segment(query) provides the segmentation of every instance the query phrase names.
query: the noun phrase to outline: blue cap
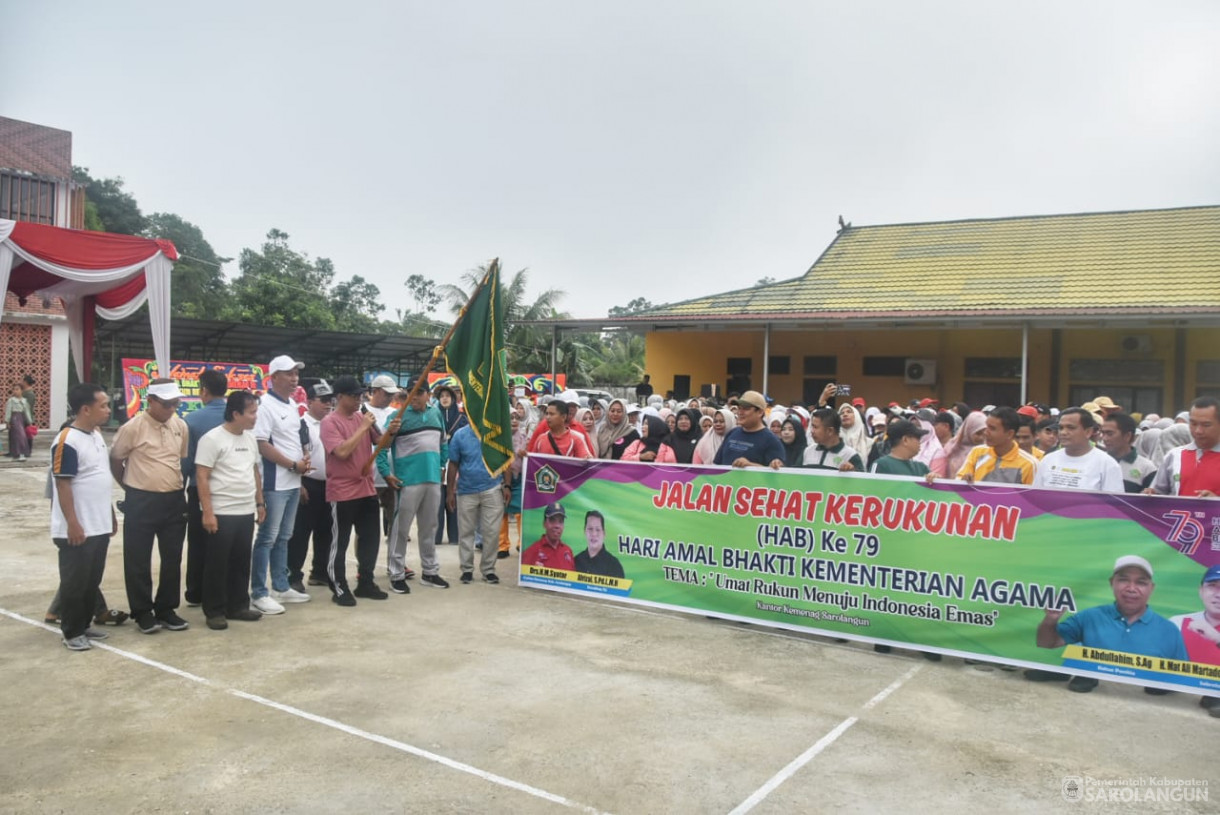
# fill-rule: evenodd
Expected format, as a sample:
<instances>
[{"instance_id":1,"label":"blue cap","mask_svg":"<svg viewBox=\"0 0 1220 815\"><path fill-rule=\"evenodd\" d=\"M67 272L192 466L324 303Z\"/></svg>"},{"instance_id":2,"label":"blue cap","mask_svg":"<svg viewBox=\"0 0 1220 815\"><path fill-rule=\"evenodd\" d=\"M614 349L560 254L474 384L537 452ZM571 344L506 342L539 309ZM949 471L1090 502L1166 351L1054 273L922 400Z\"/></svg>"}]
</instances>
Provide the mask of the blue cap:
<instances>
[{"instance_id":1,"label":"blue cap","mask_svg":"<svg viewBox=\"0 0 1220 815\"><path fill-rule=\"evenodd\" d=\"M544 518L549 519L556 516L566 517L566 512L562 504L556 502L546 505L544 513Z\"/></svg>"},{"instance_id":2,"label":"blue cap","mask_svg":"<svg viewBox=\"0 0 1220 815\"><path fill-rule=\"evenodd\" d=\"M1220 581L1220 564L1217 564L1210 567L1205 573L1202 580L1204 584L1217 581Z\"/></svg>"}]
</instances>

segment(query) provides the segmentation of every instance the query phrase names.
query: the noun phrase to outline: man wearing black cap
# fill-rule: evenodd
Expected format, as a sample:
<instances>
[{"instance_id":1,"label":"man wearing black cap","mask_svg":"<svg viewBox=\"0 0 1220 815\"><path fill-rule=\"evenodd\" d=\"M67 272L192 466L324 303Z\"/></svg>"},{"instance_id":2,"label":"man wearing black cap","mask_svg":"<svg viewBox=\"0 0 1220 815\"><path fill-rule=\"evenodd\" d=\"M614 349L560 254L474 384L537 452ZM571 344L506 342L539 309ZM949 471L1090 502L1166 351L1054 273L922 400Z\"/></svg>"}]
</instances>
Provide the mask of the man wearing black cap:
<instances>
[{"instance_id":1,"label":"man wearing black cap","mask_svg":"<svg viewBox=\"0 0 1220 815\"><path fill-rule=\"evenodd\" d=\"M546 506L544 513L544 535L522 553L521 564L571 571L576 569L574 556L570 547L562 541L566 517L566 512L562 504L555 502Z\"/></svg>"},{"instance_id":2,"label":"man wearing black cap","mask_svg":"<svg viewBox=\"0 0 1220 815\"><path fill-rule=\"evenodd\" d=\"M921 448L921 439L928 431L909 420L899 419L890 424L887 434L890 444L890 451L887 455L879 459L872 465L871 472L881 474L915 477L926 477L929 472L928 466L922 462L914 460Z\"/></svg>"},{"instance_id":3,"label":"man wearing black cap","mask_svg":"<svg viewBox=\"0 0 1220 815\"><path fill-rule=\"evenodd\" d=\"M326 496L335 514L336 535L329 553L328 571L334 602L342 606L356 606L356 597L381 600L389 596L374 583L374 575L381 537L379 511L373 477L369 466L374 446L379 442L382 434L377 428L375 415L361 410L362 387L353 376L340 376L332 387L337 398L336 410L321 421L320 437L326 456ZM358 583L354 593L348 587L345 562L347 546L354 527L357 539ZM396 416L386 429L386 433L397 433L401 421Z\"/></svg>"}]
</instances>

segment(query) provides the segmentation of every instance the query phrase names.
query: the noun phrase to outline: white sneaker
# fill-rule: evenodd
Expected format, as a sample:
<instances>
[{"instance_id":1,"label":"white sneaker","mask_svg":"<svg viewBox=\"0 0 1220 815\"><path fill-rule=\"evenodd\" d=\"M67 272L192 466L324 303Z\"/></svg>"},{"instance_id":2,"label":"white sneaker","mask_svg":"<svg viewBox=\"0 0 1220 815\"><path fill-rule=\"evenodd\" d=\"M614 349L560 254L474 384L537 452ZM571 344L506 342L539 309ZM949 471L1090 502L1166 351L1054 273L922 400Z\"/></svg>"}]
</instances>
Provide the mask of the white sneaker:
<instances>
[{"instance_id":1,"label":"white sneaker","mask_svg":"<svg viewBox=\"0 0 1220 815\"><path fill-rule=\"evenodd\" d=\"M284 613L285 609L279 602L269 596L265 596L252 600L251 606L265 615L276 615Z\"/></svg>"},{"instance_id":2,"label":"white sneaker","mask_svg":"<svg viewBox=\"0 0 1220 815\"><path fill-rule=\"evenodd\" d=\"M272 590L271 595L278 601L283 604L298 603L305 603L311 601L311 596L306 593L297 591L291 588L282 592Z\"/></svg>"}]
</instances>

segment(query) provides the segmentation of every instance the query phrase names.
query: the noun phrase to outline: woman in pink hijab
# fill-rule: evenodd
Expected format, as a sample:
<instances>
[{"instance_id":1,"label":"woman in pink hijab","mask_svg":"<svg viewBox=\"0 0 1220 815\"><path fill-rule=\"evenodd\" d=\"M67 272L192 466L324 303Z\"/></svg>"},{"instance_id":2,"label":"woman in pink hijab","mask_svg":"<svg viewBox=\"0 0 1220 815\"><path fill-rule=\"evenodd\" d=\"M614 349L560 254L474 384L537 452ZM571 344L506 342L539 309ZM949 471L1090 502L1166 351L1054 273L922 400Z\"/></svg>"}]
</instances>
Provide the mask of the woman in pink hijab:
<instances>
[{"instance_id":1,"label":"woman in pink hijab","mask_svg":"<svg viewBox=\"0 0 1220 815\"><path fill-rule=\"evenodd\" d=\"M973 411L966 417L958 431L945 447L947 462L946 474L948 478L955 478L958 471L965 462L970 450L974 447L983 443L983 432L986 426L986 415L979 411Z\"/></svg>"}]
</instances>

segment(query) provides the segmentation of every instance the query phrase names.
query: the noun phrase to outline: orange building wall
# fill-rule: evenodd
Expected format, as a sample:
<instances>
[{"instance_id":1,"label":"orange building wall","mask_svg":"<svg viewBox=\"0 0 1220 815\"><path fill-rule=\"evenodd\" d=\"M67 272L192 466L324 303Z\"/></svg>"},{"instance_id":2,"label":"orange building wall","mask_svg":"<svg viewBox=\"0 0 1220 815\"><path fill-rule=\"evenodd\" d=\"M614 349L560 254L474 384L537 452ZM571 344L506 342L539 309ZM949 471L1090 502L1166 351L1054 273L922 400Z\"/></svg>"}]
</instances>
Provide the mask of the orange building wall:
<instances>
[{"instance_id":1,"label":"orange building wall","mask_svg":"<svg viewBox=\"0 0 1220 815\"><path fill-rule=\"evenodd\" d=\"M945 404L961 399L966 385L965 364L966 357L1021 357L1022 336L1019 329L910 330L878 331L772 332L769 354L790 357L790 374L769 376L768 393L782 404L800 400L803 388L802 358L807 355L837 356L837 381L853 385L853 395L863 396L870 404L933 397ZM690 374L692 394L699 394L701 385L714 383L723 389L728 379L726 360L730 357L750 357L753 361L752 383L761 389L765 334L760 330L724 332L652 332L646 337L646 369L659 393L672 388L674 374ZM1071 359L1160 359L1164 362L1165 380L1162 384L1166 404L1174 394L1175 333L1174 329L1127 329L1062 329L1057 398L1062 405L1069 397ZM938 361L938 383L930 386L905 385L902 377L864 377L862 360L867 356L898 356ZM1053 330L1035 328L1029 332L1028 401L1051 401ZM1186 401L1196 396L1196 388L1209 384L1196 382L1197 361L1220 358L1220 329L1198 328L1187 330L1183 390ZM1134 334L1147 335L1153 343L1150 352L1123 352L1121 346L1122 338ZM1012 383L1018 380L974 380Z\"/></svg>"}]
</instances>

